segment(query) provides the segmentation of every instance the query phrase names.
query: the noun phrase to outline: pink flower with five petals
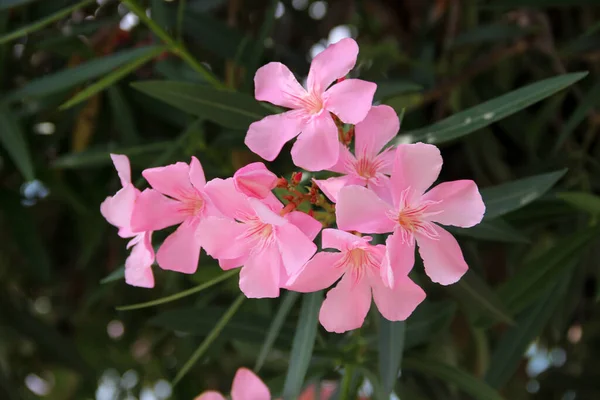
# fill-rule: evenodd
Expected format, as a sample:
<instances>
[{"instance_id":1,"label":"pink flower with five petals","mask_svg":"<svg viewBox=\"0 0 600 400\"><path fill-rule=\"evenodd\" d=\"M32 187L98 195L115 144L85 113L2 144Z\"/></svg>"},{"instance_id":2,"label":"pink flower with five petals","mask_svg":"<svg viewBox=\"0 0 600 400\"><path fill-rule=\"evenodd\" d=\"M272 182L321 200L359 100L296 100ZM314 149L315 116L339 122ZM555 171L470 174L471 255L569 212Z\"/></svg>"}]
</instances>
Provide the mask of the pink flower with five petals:
<instances>
[{"instance_id":1,"label":"pink flower with five petals","mask_svg":"<svg viewBox=\"0 0 600 400\"><path fill-rule=\"evenodd\" d=\"M396 136L400 126L400 122L394 109L386 105L373 106L364 120L355 126L355 154L350 153L346 146L340 143L340 157L337 163L328 170L343 174L342 176L334 177L324 180L313 180L331 201L336 202L339 190L344 186L355 185L365 186L371 189L384 198L389 191L389 176L391 172L394 158L394 149L390 147L382 151L385 145Z\"/></svg>"},{"instance_id":2,"label":"pink flower with five petals","mask_svg":"<svg viewBox=\"0 0 600 400\"><path fill-rule=\"evenodd\" d=\"M287 288L299 292L313 292L329 287L341 277L341 279L335 288L329 291L320 311L319 320L326 330L339 333L358 328L362 325L370 307L372 296L382 316L391 321L404 321L425 298L425 292L407 276L398 276L393 289L386 286L382 280L380 270L385 254L385 245L370 245L371 237L359 237L337 229L324 229L322 233L322 248L335 248L341 252L321 252L316 254L306 265L299 274L291 278Z\"/></svg>"},{"instance_id":3,"label":"pink flower with five petals","mask_svg":"<svg viewBox=\"0 0 600 400\"><path fill-rule=\"evenodd\" d=\"M428 276L435 282L446 285L457 282L468 269L460 248L455 238L438 224L462 227L471 227L481 222L485 211L485 206L475 183L469 179L442 183L426 192L438 177L442 164L441 155L437 147L427 144L418 143L398 145L391 178L391 201L387 201L379 197L375 192L361 186L346 186L339 191L336 209L336 216L338 227L345 230L354 230L365 233L383 233L394 232L386 239L386 253L381 272L382 279L390 287L394 287L395 276L406 276L414 265L414 250L416 242Z\"/></svg>"},{"instance_id":4,"label":"pink flower with five petals","mask_svg":"<svg viewBox=\"0 0 600 400\"><path fill-rule=\"evenodd\" d=\"M200 221L208 215L219 215L218 211L212 204L209 198L204 192L206 181L202 167L197 158L193 157L189 165L181 162L163 167L152 168L144 170L142 174L153 188L144 190L140 195L134 208L131 221L133 228L139 231L163 229L170 226L180 224L176 231L167 237L159 249L156 256L159 266L164 269L190 274L196 271L198 264L201 245L197 232Z\"/></svg>"},{"instance_id":5,"label":"pink flower with five petals","mask_svg":"<svg viewBox=\"0 0 600 400\"><path fill-rule=\"evenodd\" d=\"M134 238L128 243L127 248L133 248L125 263L125 280L129 285L148 288L153 288L155 283L151 267L154 261L154 250L151 244L152 231L136 231L131 228L131 218L135 203L141 193L131 182L130 162L127 156L123 155L111 154L111 158L121 181L122 187L114 196L107 197L100 207L101 213L108 222L119 228L119 236L126 238Z\"/></svg>"},{"instance_id":6,"label":"pink flower with five petals","mask_svg":"<svg viewBox=\"0 0 600 400\"><path fill-rule=\"evenodd\" d=\"M268 196L262 201L237 191L233 179L229 178L225 180L215 179L208 183L205 188L206 192L224 216L220 217L209 217L202 221L198 234L206 252L220 261L221 267L226 270L242 266L239 284L243 293L250 298L278 297L280 289L292 275L296 274L313 255L316 251L316 246L312 241L321 229L322 224L303 212L291 212L282 217L279 213L284 207L275 196Z\"/></svg>"},{"instance_id":7,"label":"pink flower with five petals","mask_svg":"<svg viewBox=\"0 0 600 400\"><path fill-rule=\"evenodd\" d=\"M335 123L329 113L334 113L342 122L356 124L363 120L369 111L376 88L376 84L358 79L347 79L328 88L334 81L345 76L354 67L358 53L358 46L353 39L346 38L330 46L313 59L308 76L306 90L301 86L287 67L280 63L272 62L260 68L255 75L255 96L257 100L269 102L276 105L292 109L284 113L272 115L251 124L244 142L254 153L271 162L280 152L284 144L300 134L291 151L294 164L307 170L318 171L332 166L337 162L339 155L338 131Z\"/></svg>"},{"instance_id":8,"label":"pink flower with five petals","mask_svg":"<svg viewBox=\"0 0 600 400\"><path fill-rule=\"evenodd\" d=\"M256 376L253 372L245 368L240 368L236 373L232 384L231 395L231 400L270 400L271 396L268 387L264 384L260 378ZM194 399L197 400L227 400L221 393L214 391L206 391Z\"/></svg>"}]
</instances>

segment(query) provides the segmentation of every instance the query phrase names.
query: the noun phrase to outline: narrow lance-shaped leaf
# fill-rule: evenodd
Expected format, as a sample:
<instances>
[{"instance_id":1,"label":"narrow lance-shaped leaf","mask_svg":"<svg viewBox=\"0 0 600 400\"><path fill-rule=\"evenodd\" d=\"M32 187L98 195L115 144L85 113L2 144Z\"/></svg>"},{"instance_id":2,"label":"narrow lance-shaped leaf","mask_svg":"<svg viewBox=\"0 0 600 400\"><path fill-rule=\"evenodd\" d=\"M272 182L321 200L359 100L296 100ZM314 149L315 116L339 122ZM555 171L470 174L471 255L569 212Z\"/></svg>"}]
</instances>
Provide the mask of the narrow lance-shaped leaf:
<instances>
[{"instance_id":1,"label":"narrow lance-shaped leaf","mask_svg":"<svg viewBox=\"0 0 600 400\"><path fill-rule=\"evenodd\" d=\"M283 391L283 396L286 400L297 399L303 387L304 381L311 359L317 332L319 311L323 298L323 291L303 295L303 299L301 311L298 321L297 328L292 347L289 365Z\"/></svg>"},{"instance_id":2,"label":"narrow lance-shaped leaf","mask_svg":"<svg viewBox=\"0 0 600 400\"><path fill-rule=\"evenodd\" d=\"M22 175L27 181L35 180L34 169L30 152L24 137L24 133L14 115L7 107L0 107L0 142L19 170Z\"/></svg>"},{"instance_id":3,"label":"narrow lance-shaped leaf","mask_svg":"<svg viewBox=\"0 0 600 400\"><path fill-rule=\"evenodd\" d=\"M550 173L533 176L492 187L482 189L481 194L486 206L485 219L491 219L508 213L529 204L543 195L566 173L566 169Z\"/></svg>"},{"instance_id":4,"label":"narrow lance-shaped leaf","mask_svg":"<svg viewBox=\"0 0 600 400\"><path fill-rule=\"evenodd\" d=\"M406 325L405 321L389 321L380 315L379 336L378 344L379 350L379 370L382 386L385 393L388 397L392 392L400 371L404 348L404 344Z\"/></svg>"},{"instance_id":5,"label":"narrow lance-shaped leaf","mask_svg":"<svg viewBox=\"0 0 600 400\"><path fill-rule=\"evenodd\" d=\"M427 127L403 133L403 139L409 137L412 142L424 142L438 144L450 141L469 134L487 126L499 120L515 113L571 85L586 76L588 72L581 72L557 76L534 83L468 109Z\"/></svg>"},{"instance_id":6,"label":"narrow lance-shaped leaf","mask_svg":"<svg viewBox=\"0 0 600 400\"><path fill-rule=\"evenodd\" d=\"M596 195L590 193L582 192L563 192L556 195L559 199L564 201L574 207L595 216L600 215L600 197Z\"/></svg>"},{"instance_id":7,"label":"narrow lance-shaped leaf","mask_svg":"<svg viewBox=\"0 0 600 400\"><path fill-rule=\"evenodd\" d=\"M465 228L449 227L448 230L455 234L473 238L480 240L504 242L509 243L529 243L529 239L520 231L516 229L502 219L497 218L492 220L486 220L475 226L470 228Z\"/></svg>"}]
</instances>

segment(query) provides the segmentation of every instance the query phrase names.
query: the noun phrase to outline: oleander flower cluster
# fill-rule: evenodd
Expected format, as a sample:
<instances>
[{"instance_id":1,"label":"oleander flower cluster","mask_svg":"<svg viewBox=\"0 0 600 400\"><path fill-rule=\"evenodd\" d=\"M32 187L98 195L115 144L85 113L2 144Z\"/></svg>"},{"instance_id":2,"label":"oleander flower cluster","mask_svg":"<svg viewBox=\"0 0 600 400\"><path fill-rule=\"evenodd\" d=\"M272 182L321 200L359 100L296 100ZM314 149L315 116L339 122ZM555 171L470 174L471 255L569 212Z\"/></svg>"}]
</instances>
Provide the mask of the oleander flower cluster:
<instances>
[{"instance_id":1,"label":"oleander flower cluster","mask_svg":"<svg viewBox=\"0 0 600 400\"><path fill-rule=\"evenodd\" d=\"M125 263L125 281L133 286L154 287L152 266L155 262L163 269L192 275L198 267L201 249L217 260L223 270L239 268L239 288L249 298L278 298L282 289L312 293L331 287L321 307L319 320L328 331L340 333L361 327L373 301L382 315L390 321L405 320L426 297L425 293L409 276L415 262L416 246L427 274L436 283L447 285L457 282L468 269L459 244L444 226L471 227L482 221L485 207L476 184L470 180L444 182L434 186L442 167L442 157L437 147L423 143L390 145L401 125L392 107L372 104L376 84L358 79L345 79L356 63L359 48L353 39L343 39L314 57L304 89L284 64L272 62L260 68L255 75L255 98L290 110L268 116L250 125L245 141L250 150L270 162L281 153L285 143L298 136L291 149L291 158L297 167L310 171L330 171L337 176L310 182L310 186L301 187L302 172L295 172L289 180L276 175L260 162L250 164L240 169L231 177L206 180L201 161L194 157L188 162L147 169L141 173L151 187L141 191L132 185L129 161L125 155L111 155L123 187L101 204L101 212L108 222L117 227L121 237L130 238L131 252ZM176 227L155 252L151 243L153 231Z\"/></svg>"}]
</instances>

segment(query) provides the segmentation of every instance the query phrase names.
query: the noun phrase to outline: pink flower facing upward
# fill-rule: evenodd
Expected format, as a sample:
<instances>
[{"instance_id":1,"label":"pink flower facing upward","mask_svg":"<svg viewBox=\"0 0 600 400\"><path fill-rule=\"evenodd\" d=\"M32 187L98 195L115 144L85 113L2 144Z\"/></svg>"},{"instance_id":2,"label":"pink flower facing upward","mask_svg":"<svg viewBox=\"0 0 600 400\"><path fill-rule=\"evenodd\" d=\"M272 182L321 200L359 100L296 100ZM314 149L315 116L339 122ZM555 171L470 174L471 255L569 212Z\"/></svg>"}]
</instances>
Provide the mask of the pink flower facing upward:
<instances>
[{"instance_id":1,"label":"pink flower facing upward","mask_svg":"<svg viewBox=\"0 0 600 400\"><path fill-rule=\"evenodd\" d=\"M230 269L242 266L239 284L243 293L250 298L278 297L280 288L286 283L289 277L297 273L316 251L316 246L312 241L321 229L321 223L304 213L294 211L281 216L285 211L282 204L273 196L268 196L262 201L236 190L233 178L225 179L214 179L205 186L206 192L224 216L220 217L209 217L202 221L198 235L207 253L218 260L223 269Z\"/></svg>"},{"instance_id":2,"label":"pink flower facing upward","mask_svg":"<svg viewBox=\"0 0 600 400\"><path fill-rule=\"evenodd\" d=\"M326 330L339 333L358 328L362 325L370 307L372 296L382 315L387 319L393 321L405 320L425 298L425 292L405 275L396 277L395 286L391 289L382 282L380 270L385 254L385 245L370 245L371 237L359 237L344 231L333 229L324 229L322 233L322 248L335 248L341 252L319 252L309 261L301 272L290 280L289 289L300 292L314 292L330 286L342 276L335 288L329 291L320 311L319 320Z\"/></svg>"},{"instance_id":3,"label":"pink flower facing upward","mask_svg":"<svg viewBox=\"0 0 600 400\"><path fill-rule=\"evenodd\" d=\"M348 186L340 189L336 211L337 224L340 229L357 231L367 233L381 233L394 232L386 239L386 254L381 271L384 282L390 287L394 287L394 276L404 276L413 268L415 240L419 247L419 252L424 263L426 273L433 281L445 285L457 282L468 269L457 241L451 234L436 223L461 227L472 227L482 220L485 210L485 206L475 183L469 179L442 183L426 192L438 177L443 161L436 146L421 143L398 145L391 180L391 203L382 199L369 189L358 186Z\"/></svg>"},{"instance_id":4,"label":"pink flower facing upward","mask_svg":"<svg viewBox=\"0 0 600 400\"><path fill-rule=\"evenodd\" d=\"M318 171L332 166L337 162L339 155L338 130L334 121L329 113L334 113L342 122L355 124L363 120L369 111L376 88L376 84L358 79L347 79L328 88L334 81L345 76L355 65L359 47L353 39L346 38L330 46L313 59L307 80L307 90L299 84L290 70L281 63L272 62L260 68L255 75L255 96L257 100L269 102L276 105L292 109L285 113L268 116L250 125L245 141L250 150L267 160L272 161L280 152L284 144L300 134L291 151L294 164L307 170Z\"/></svg>"},{"instance_id":5,"label":"pink flower facing upward","mask_svg":"<svg viewBox=\"0 0 600 400\"><path fill-rule=\"evenodd\" d=\"M346 146L340 143L340 156L338 162L328 170L344 174L339 177L334 177L324 180L314 180L319 187L331 201L336 202L339 190L344 186L353 185L366 186L382 196L389 192L389 175L392 169L394 154L393 148L388 148L381 152L383 148L398 132L400 125L399 119L394 109L386 105L372 107L364 120L355 126L355 154L350 153Z\"/></svg>"},{"instance_id":6,"label":"pink flower facing upward","mask_svg":"<svg viewBox=\"0 0 600 400\"><path fill-rule=\"evenodd\" d=\"M130 222L134 205L141 192L131 183L131 176L129 159L124 155L110 154L121 181L122 187L114 196L107 197L100 207L101 213L108 222L119 228L119 236L126 238L134 238L128 243L127 248L133 247L125 263L125 280L129 285L150 288L154 287L154 279L151 267L154 261L154 251L151 244L152 231L137 231L132 229Z\"/></svg>"},{"instance_id":7,"label":"pink flower facing upward","mask_svg":"<svg viewBox=\"0 0 600 400\"><path fill-rule=\"evenodd\" d=\"M219 214L204 191L206 181L202 167L197 158L193 157L189 165L181 162L163 167L152 168L144 170L142 174L153 188L144 190L140 195L133 210L132 221L133 228L139 231L163 229L170 226L180 224L176 231L166 238L157 253L157 262L161 268L189 274L196 272L201 245L197 232L200 221L207 216Z\"/></svg>"},{"instance_id":8,"label":"pink flower facing upward","mask_svg":"<svg viewBox=\"0 0 600 400\"><path fill-rule=\"evenodd\" d=\"M270 400L271 398L270 392L267 386L251 371L245 368L240 368L236 373L232 384L231 395L231 400ZM227 400L221 393L214 391L206 391L194 399L197 400Z\"/></svg>"}]
</instances>

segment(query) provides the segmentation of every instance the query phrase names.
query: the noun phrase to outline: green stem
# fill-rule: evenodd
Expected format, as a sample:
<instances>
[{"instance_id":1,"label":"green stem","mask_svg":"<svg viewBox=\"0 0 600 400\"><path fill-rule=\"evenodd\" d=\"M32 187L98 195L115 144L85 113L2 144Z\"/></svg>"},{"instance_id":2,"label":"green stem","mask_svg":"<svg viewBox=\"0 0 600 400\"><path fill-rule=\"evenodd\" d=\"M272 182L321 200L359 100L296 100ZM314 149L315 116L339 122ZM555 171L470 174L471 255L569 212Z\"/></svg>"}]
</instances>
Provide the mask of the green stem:
<instances>
[{"instance_id":1,"label":"green stem","mask_svg":"<svg viewBox=\"0 0 600 400\"><path fill-rule=\"evenodd\" d=\"M139 17L141 21L145 23L152 32L169 46L171 52L177 55L193 69L201 75L202 75L205 80L217 88L225 88L224 84L219 81L217 77L193 57L184 46L182 43L179 43L174 39L162 28L154 21L146 15L145 11L136 2L136 0L123 0L123 2L129 9L131 11Z\"/></svg>"},{"instance_id":2,"label":"green stem","mask_svg":"<svg viewBox=\"0 0 600 400\"><path fill-rule=\"evenodd\" d=\"M84 0L70 7L61 10L41 20L35 22L29 25L23 27L4 36L0 37L0 44L2 44L26 35L32 32L34 32L44 27L49 24L59 20L69 15L74 11L78 9L86 6L95 2L95 0Z\"/></svg>"},{"instance_id":3,"label":"green stem","mask_svg":"<svg viewBox=\"0 0 600 400\"><path fill-rule=\"evenodd\" d=\"M125 311L149 307L166 303L197 293L214 285L223 281L236 274L237 274L238 270L237 269L228 271L211 280L193 288L177 293L173 295L157 299L152 301L123 306L115 307L119 311Z\"/></svg>"},{"instance_id":4,"label":"green stem","mask_svg":"<svg viewBox=\"0 0 600 400\"><path fill-rule=\"evenodd\" d=\"M177 374L173 382L174 387L186 374L191 368L201 357L215 340L240 307L245 299L245 296L242 292L235 301L217 323L213 329L196 350L182 368Z\"/></svg>"},{"instance_id":5,"label":"green stem","mask_svg":"<svg viewBox=\"0 0 600 400\"><path fill-rule=\"evenodd\" d=\"M339 400L350 400L352 378L354 370L354 367L350 365L346 365L344 369L344 374L341 381L340 386L340 393Z\"/></svg>"},{"instance_id":6,"label":"green stem","mask_svg":"<svg viewBox=\"0 0 600 400\"><path fill-rule=\"evenodd\" d=\"M176 32L177 40L181 43L183 43L182 37L183 33L183 23L184 15L186 4L186 0L179 0L177 13Z\"/></svg>"}]
</instances>

